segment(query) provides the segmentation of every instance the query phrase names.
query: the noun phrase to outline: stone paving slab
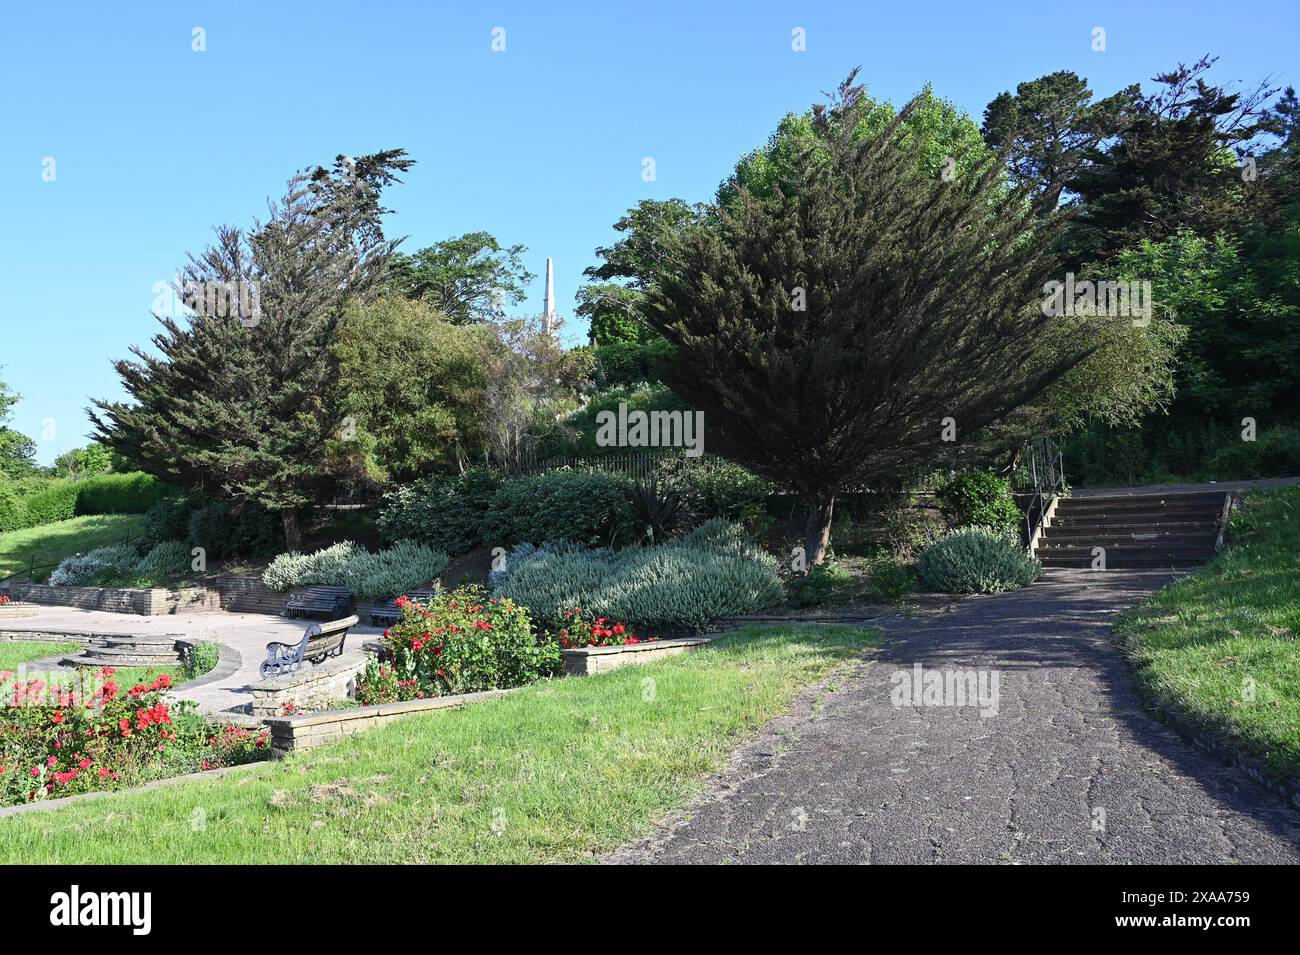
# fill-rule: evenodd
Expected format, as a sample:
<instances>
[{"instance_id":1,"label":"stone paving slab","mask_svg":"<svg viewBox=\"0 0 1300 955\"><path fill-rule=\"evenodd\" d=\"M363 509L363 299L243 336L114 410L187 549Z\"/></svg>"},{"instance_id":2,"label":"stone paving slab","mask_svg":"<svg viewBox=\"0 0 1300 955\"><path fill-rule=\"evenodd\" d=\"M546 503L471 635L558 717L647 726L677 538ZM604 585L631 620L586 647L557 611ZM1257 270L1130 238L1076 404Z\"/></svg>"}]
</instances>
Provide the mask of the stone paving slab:
<instances>
[{"instance_id":1,"label":"stone paving slab","mask_svg":"<svg viewBox=\"0 0 1300 955\"><path fill-rule=\"evenodd\" d=\"M963 601L947 613L875 621L887 634L887 643L853 668L803 696L794 714L774 721L758 739L740 749L702 797L660 826L650 838L606 857L620 863L1300 863L1300 812L1158 723L1142 710L1126 664L1108 638L1113 616L1172 579L1164 572L1055 570L1029 589ZM980 717L977 707L891 705L894 676L919 664L926 668L998 671L1001 680L997 716Z\"/></svg>"},{"instance_id":2,"label":"stone paving slab","mask_svg":"<svg viewBox=\"0 0 1300 955\"><path fill-rule=\"evenodd\" d=\"M186 690L184 698L194 700L204 713L215 713L245 706L253 701L250 684L260 680L259 665L265 658L265 645L270 642L298 642L311 620L292 619L252 613L245 614L214 612L152 616L129 615L54 606L36 606L34 615L23 618L21 628L43 627L92 631L98 634L178 634L189 640L214 640L238 652L239 662L237 669L221 677ZM342 659L359 661L364 657L363 642L383 634L381 628L357 625L349 633Z\"/></svg>"}]
</instances>

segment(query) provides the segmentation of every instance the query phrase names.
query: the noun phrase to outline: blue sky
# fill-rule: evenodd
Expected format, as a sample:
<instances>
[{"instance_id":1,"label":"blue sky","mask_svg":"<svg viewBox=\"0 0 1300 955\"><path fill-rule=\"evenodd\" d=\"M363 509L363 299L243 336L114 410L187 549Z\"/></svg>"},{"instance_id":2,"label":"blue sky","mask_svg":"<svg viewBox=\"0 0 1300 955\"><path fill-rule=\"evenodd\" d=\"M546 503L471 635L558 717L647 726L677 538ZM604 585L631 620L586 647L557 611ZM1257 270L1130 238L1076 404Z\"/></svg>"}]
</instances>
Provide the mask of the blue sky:
<instances>
[{"instance_id":1,"label":"blue sky","mask_svg":"<svg viewBox=\"0 0 1300 955\"><path fill-rule=\"evenodd\" d=\"M927 82L975 118L996 93L1056 69L1077 70L1101 95L1207 52L1219 54L1218 79L1253 82L1267 75L1300 86L1300 7L1293 3L976 3L756 2L553 3L223 2L10 4L0 18L0 88L4 102L0 155L1 377L24 396L12 424L36 438L42 463L85 442L88 399L122 395L110 361L154 334L153 287L206 244L216 223L248 224L297 168L389 147L404 147L419 163L389 195L391 235L408 235L407 249L480 228L528 247L527 264L538 276L524 311L539 310L545 257L554 257L559 308L567 314L595 247L613 241L612 223L640 198L708 199L739 156L765 140L785 111L804 109L857 65L872 94L899 104ZM807 51L791 50L791 30L806 30ZM493 28L504 27L506 52L491 51ZM191 50L193 28L206 30L206 52ZM655 159L656 181L642 180L642 158ZM1106 29L1106 51L1093 52L1091 33ZM55 159L55 181L41 178L46 156ZM569 338L586 338L581 323L570 322Z\"/></svg>"}]
</instances>

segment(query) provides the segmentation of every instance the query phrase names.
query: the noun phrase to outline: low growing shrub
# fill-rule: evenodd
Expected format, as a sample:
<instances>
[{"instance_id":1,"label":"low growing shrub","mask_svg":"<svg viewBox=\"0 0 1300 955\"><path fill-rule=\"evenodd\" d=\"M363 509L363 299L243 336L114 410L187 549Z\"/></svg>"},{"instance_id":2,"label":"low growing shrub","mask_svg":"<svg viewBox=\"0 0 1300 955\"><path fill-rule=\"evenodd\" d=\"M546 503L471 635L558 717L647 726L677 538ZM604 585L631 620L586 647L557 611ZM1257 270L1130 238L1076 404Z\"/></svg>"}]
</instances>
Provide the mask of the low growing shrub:
<instances>
[{"instance_id":1,"label":"low growing shrub","mask_svg":"<svg viewBox=\"0 0 1300 955\"><path fill-rule=\"evenodd\" d=\"M1011 492L1009 480L986 471L974 471L954 477L940 488L936 495L945 518L951 527L974 525L988 527L996 531L1016 531L1022 518Z\"/></svg>"},{"instance_id":2,"label":"low growing shrub","mask_svg":"<svg viewBox=\"0 0 1300 955\"><path fill-rule=\"evenodd\" d=\"M916 584L914 572L904 563L896 559L885 557L872 562L867 573L868 584L874 596L883 602L892 603L899 600L911 591Z\"/></svg>"},{"instance_id":3,"label":"low growing shrub","mask_svg":"<svg viewBox=\"0 0 1300 955\"><path fill-rule=\"evenodd\" d=\"M393 662L369 665L358 690L359 701L394 695L399 699L423 698L521 686L557 669L560 661L557 647L548 641L538 642L527 610L510 600L490 597L482 587L466 586L423 602L398 598L404 617L385 634Z\"/></svg>"},{"instance_id":4,"label":"low growing shrub","mask_svg":"<svg viewBox=\"0 0 1300 955\"><path fill-rule=\"evenodd\" d=\"M49 574L48 583L52 586L78 586L132 577L141 557L133 544L121 543L97 548L83 555L76 555L65 559Z\"/></svg>"},{"instance_id":5,"label":"low growing shrub","mask_svg":"<svg viewBox=\"0 0 1300 955\"><path fill-rule=\"evenodd\" d=\"M185 542L174 540L162 542L152 547L146 555L138 561L133 571L136 576L153 580L161 580L190 572L192 559L191 550Z\"/></svg>"},{"instance_id":6,"label":"low growing shrub","mask_svg":"<svg viewBox=\"0 0 1300 955\"><path fill-rule=\"evenodd\" d=\"M714 618L753 612L780 602L783 592L775 559L756 546L741 529L719 519L707 522L679 540L653 547L631 547L617 553L604 548L589 550L568 545L548 545L528 553L512 552L493 592L528 607L535 621L548 626L562 626L565 611L579 606L586 612L656 630L701 630Z\"/></svg>"},{"instance_id":7,"label":"low growing shrub","mask_svg":"<svg viewBox=\"0 0 1300 955\"><path fill-rule=\"evenodd\" d=\"M789 600L792 606L803 608L821 606L834 602L841 597L841 590L851 581L851 575L836 560L828 558L821 563L813 566L806 573L797 575L789 581Z\"/></svg>"},{"instance_id":8,"label":"low growing shrub","mask_svg":"<svg viewBox=\"0 0 1300 955\"><path fill-rule=\"evenodd\" d=\"M1041 566L1037 560L1029 556L1016 540L1006 534L995 532L985 527L975 526L951 531L926 548L921 554L919 568L923 581L933 590L950 593L997 593L1021 588L1035 581L1040 576Z\"/></svg>"},{"instance_id":9,"label":"low growing shrub","mask_svg":"<svg viewBox=\"0 0 1300 955\"><path fill-rule=\"evenodd\" d=\"M278 556L263 573L263 580L272 589L283 591L305 585L334 585L347 587L360 597L373 600L399 595L404 591L423 587L445 568L448 556L425 545L404 540L374 555L348 540L308 555L291 553Z\"/></svg>"}]
</instances>

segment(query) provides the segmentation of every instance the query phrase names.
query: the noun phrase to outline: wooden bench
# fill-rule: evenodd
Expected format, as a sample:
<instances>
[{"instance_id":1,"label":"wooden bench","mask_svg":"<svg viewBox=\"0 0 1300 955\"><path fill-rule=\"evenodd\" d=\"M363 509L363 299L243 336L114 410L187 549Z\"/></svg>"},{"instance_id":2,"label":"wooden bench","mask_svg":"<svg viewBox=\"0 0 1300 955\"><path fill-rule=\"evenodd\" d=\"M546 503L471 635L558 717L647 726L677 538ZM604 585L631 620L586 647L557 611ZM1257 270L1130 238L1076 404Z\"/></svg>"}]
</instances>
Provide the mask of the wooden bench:
<instances>
[{"instance_id":1,"label":"wooden bench","mask_svg":"<svg viewBox=\"0 0 1300 955\"><path fill-rule=\"evenodd\" d=\"M309 586L301 593L291 594L283 614L291 618L302 616L318 616L326 620L337 620L350 610L353 599L353 593L345 587L331 586Z\"/></svg>"},{"instance_id":2,"label":"wooden bench","mask_svg":"<svg viewBox=\"0 0 1300 955\"><path fill-rule=\"evenodd\" d=\"M260 666L260 675L265 679L296 671L304 660L317 663L331 656L338 656L343 653L346 636L351 627L358 623L359 618L354 615L346 618L312 625L307 628L300 642L293 644L274 642L266 644L267 658Z\"/></svg>"},{"instance_id":3,"label":"wooden bench","mask_svg":"<svg viewBox=\"0 0 1300 955\"><path fill-rule=\"evenodd\" d=\"M390 627L402 619L402 610L396 606L396 597L383 605L375 605L369 612L370 619L372 626ZM409 592L404 595L413 601L424 602L441 594L437 590L418 590Z\"/></svg>"}]
</instances>

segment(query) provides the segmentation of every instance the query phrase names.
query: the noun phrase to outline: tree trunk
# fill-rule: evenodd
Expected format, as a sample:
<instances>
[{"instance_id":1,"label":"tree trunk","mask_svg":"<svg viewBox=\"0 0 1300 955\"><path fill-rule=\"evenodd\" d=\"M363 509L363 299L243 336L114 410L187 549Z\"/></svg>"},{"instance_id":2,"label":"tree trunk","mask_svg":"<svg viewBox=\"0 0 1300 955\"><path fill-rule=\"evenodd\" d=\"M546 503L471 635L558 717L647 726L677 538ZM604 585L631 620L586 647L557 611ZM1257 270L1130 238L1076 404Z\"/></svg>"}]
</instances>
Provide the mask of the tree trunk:
<instances>
[{"instance_id":1,"label":"tree trunk","mask_svg":"<svg viewBox=\"0 0 1300 955\"><path fill-rule=\"evenodd\" d=\"M282 519L287 551L298 551L301 547L302 539L298 513L294 508L282 510Z\"/></svg>"},{"instance_id":2,"label":"tree trunk","mask_svg":"<svg viewBox=\"0 0 1300 955\"><path fill-rule=\"evenodd\" d=\"M805 526L805 538L804 542L805 556L809 568L823 561L829 544L834 499L833 495L824 501L810 506Z\"/></svg>"}]
</instances>

